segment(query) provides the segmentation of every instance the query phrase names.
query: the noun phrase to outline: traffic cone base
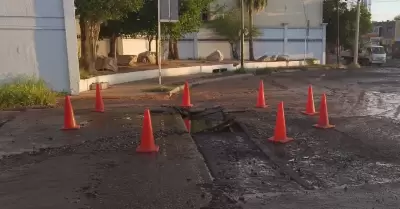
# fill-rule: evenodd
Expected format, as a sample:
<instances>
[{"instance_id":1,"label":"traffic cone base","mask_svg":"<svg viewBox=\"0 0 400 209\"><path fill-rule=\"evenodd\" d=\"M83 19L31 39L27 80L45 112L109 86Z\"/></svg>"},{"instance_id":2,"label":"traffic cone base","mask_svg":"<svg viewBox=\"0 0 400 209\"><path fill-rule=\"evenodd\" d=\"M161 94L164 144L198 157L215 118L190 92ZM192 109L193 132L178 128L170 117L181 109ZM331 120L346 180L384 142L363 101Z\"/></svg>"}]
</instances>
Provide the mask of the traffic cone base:
<instances>
[{"instance_id":1,"label":"traffic cone base","mask_svg":"<svg viewBox=\"0 0 400 209\"><path fill-rule=\"evenodd\" d=\"M80 129L80 126L78 125L73 126L75 127L67 127L69 128L65 127L61 128L61 130L76 130Z\"/></svg>"},{"instance_id":2,"label":"traffic cone base","mask_svg":"<svg viewBox=\"0 0 400 209\"><path fill-rule=\"evenodd\" d=\"M193 104L184 104L186 105L181 105L181 107L186 108L194 107L193 106Z\"/></svg>"},{"instance_id":3,"label":"traffic cone base","mask_svg":"<svg viewBox=\"0 0 400 209\"><path fill-rule=\"evenodd\" d=\"M156 145L150 148L147 148L141 145L138 148L137 146L136 152L142 153L157 152L159 151L159 147L160 146Z\"/></svg>"},{"instance_id":4,"label":"traffic cone base","mask_svg":"<svg viewBox=\"0 0 400 209\"><path fill-rule=\"evenodd\" d=\"M274 137L270 137L268 140L274 143L280 143L282 144L290 142L294 140L293 138L287 137L283 139L278 139Z\"/></svg>"},{"instance_id":5,"label":"traffic cone base","mask_svg":"<svg viewBox=\"0 0 400 209\"><path fill-rule=\"evenodd\" d=\"M320 114L318 113L320 112L312 112L312 113L305 111L301 111L302 114L312 116Z\"/></svg>"},{"instance_id":6,"label":"traffic cone base","mask_svg":"<svg viewBox=\"0 0 400 209\"><path fill-rule=\"evenodd\" d=\"M263 104L265 105L256 105L256 108L267 108L269 106L267 105Z\"/></svg>"},{"instance_id":7,"label":"traffic cone base","mask_svg":"<svg viewBox=\"0 0 400 209\"><path fill-rule=\"evenodd\" d=\"M335 128L335 125L329 125L331 124L325 125L323 126L318 124L314 124L313 127L321 129L326 129Z\"/></svg>"}]
</instances>

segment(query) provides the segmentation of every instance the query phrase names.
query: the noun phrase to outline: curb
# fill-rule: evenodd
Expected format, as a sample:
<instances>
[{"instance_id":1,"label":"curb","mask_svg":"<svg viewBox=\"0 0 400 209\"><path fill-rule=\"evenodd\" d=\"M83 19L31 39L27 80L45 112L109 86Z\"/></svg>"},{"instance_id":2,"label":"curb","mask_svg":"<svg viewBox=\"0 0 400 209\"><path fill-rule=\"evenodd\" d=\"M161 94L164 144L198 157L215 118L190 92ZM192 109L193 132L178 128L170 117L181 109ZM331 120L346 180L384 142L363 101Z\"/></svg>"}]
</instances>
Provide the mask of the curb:
<instances>
[{"instance_id":1,"label":"curb","mask_svg":"<svg viewBox=\"0 0 400 209\"><path fill-rule=\"evenodd\" d=\"M239 78L254 76L254 75L249 73L249 74L234 75L223 77L216 78L212 79L208 79L197 81L190 83L189 82L189 87L190 87L207 83L219 81L230 79ZM181 85L176 87L167 93L170 97L174 94L178 93L179 92L184 89L184 84Z\"/></svg>"}]
</instances>

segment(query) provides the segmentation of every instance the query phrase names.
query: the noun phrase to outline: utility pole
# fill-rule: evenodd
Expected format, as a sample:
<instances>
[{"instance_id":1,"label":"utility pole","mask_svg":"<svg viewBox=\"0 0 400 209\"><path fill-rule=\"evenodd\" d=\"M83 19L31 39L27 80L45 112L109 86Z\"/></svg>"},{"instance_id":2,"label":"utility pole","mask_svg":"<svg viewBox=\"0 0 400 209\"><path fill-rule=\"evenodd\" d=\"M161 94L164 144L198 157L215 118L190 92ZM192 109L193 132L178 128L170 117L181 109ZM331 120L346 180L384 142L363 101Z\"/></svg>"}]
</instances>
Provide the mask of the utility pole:
<instances>
[{"instance_id":1,"label":"utility pole","mask_svg":"<svg viewBox=\"0 0 400 209\"><path fill-rule=\"evenodd\" d=\"M240 49L240 57L241 69L245 70L244 69L244 45L245 27L244 28L245 24L244 17L245 13L244 4L244 0L241 0L241 29L240 36L241 34Z\"/></svg>"},{"instance_id":2,"label":"utility pole","mask_svg":"<svg viewBox=\"0 0 400 209\"><path fill-rule=\"evenodd\" d=\"M359 68L360 67L358 61L358 57L359 39L359 34L360 16L360 10L361 4L360 0L357 0L357 9L356 24L356 28L354 40L354 48L353 53L354 51L353 60L353 67Z\"/></svg>"},{"instance_id":3,"label":"utility pole","mask_svg":"<svg viewBox=\"0 0 400 209\"><path fill-rule=\"evenodd\" d=\"M157 5L158 10L157 13L158 11L157 30L157 52L158 50L157 57L158 64L159 76L159 84L161 87L162 83L162 78L161 61L162 63L161 54L162 56L161 49L161 5L160 1L162 0L158 0L158 7Z\"/></svg>"},{"instance_id":4,"label":"utility pole","mask_svg":"<svg viewBox=\"0 0 400 209\"><path fill-rule=\"evenodd\" d=\"M337 53L336 51L337 59L337 65L339 68L340 62L340 0L337 0Z\"/></svg>"}]
</instances>

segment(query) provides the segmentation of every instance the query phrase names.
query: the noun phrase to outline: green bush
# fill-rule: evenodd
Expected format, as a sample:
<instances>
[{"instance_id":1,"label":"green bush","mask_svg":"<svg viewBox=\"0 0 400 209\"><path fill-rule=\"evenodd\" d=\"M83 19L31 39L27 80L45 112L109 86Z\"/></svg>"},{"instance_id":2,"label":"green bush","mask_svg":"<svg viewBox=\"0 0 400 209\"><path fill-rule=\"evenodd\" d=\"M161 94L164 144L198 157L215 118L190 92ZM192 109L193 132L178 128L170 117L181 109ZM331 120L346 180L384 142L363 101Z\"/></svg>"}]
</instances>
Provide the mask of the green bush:
<instances>
[{"instance_id":1,"label":"green bush","mask_svg":"<svg viewBox=\"0 0 400 209\"><path fill-rule=\"evenodd\" d=\"M234 73L239 74L245 74L246 72L247 71L243 68L239 68L235 70Z\"/></svg>"},{"instance_id":2,"label":"green bush","mask_svg":"<svg viewBox=\"0 0 400 209\"><path fill-rule=\"evenodd\" d=\"M317 63L316 64L317 60L318 59L312 58L308 58L305 60L307 65L316 65Z\"/></svg>"},{"instance_id":3,"label":"green bush","mask_svg":"<svg viewBox=\"0 0 400 209\"><path fill-rule=\"evenodd\" d=\"M80 79L87 79L92 77L92 76L88 71L81 69L80 70Z\"/></svg>"},{"instance_id":4,"label":"green bush","mask_svg":"<svg viewBox=\"0 0 400 209\"><path fill-rule=\"evenodd\" d=\"M57 99L58 94L55 92L49 89L44 81L36 78L22 77L15 79L11 82L4 84L0 85L0 109L17 108L23 107L42 106L51 106L55 104Z\"/></svg>"}]
</instances>

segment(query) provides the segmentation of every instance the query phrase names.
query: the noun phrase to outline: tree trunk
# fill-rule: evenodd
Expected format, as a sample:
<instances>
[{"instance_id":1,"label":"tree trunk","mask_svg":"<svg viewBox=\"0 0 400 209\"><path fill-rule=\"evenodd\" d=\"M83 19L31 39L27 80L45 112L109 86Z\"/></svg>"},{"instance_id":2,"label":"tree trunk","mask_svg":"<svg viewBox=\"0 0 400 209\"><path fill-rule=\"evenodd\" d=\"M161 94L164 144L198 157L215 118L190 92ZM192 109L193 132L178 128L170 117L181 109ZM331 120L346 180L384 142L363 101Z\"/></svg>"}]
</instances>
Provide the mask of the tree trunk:
<instances>
[{"instance_id":1,"label":"tree trunk","mask_svg":"<svg viewBox=\"0 0 400 209\"><path fill-rule=\"evenodd\" d=\"M152 51L152 46L153 36L149 36L148 38L147 36L148 44L148 51Z\"/></svg>"},{"instance_id":2,"label":"tree trunk","mask_svg":"<svg viewBox=\"0 0 400 209\"><path fill-rule=\"evenodd\" d=\"M97 43L99 35L100 29L100 25L101 23L97 21L84 21L83 25L85 34L84 33L85 39L81 41L83 41L83 45L82 52L84 52L82 58L83 56L83 65L84 69L92 73L96 71L97 46Z\"/></svg>"},{"instance_id":3,"label":"tree trunk","mask_svg":"<svg viewBox=\"0 0 400 209\"><path fill-rule=\"evenodd\" d=\"M118 38L116 34L113 33L111 37L110 36L110 41L109 46L110 44L110 50L109 57L112 57L116 59L117 57L117 38Z\"/></svg>"},{"instance_id":4,"label":"tree trunk","mask_svg":"<svg viewBox=\"0 0 400 209\"><path fill-rule=\"evenodd\" d=\"M82 60L83 56L84 53L85 55L85 49L84 44L86 40L86 38L85 25L84 27L85 22L83 18L81 17L79 18L80 28L80 42L81 40L80 45L80 61ZM80 63L81 65L81 62Z\"/></svg>"},{"instance_id":5,"label":"tree trunk","mask_svg":"<svg viewBox=\"0 0 400 209\"><path fill-rule=\"evenodd\" d=\"M238 43L230 42L229 45L230 43L231 51L231 55L232 59L239 60L239 49L237 48L240 48Z\"/></svg>"},{"instance_id":6,"label":"tree trunk","mask_svg":"<svg viewBox=\"0 0 400 209\"><path fill-rule=\"evenodd\" d=\"M157 55L156 62L157 66L159 63L159 61L158 56L162 56L161 50L162 51L159 46L159 45L161 41L159 43L158 38L158 34L156 37L156 57ZM152 44L150 43L149 43L150 45Z\"/></svg>"},{"instance_id":7,"label":"tree trunk","mask_svg":"<svg viewBox=\"0 0 400 209\"><path fill-rule=\"evenodd\" d=\"M174 60L179 60L179 56L178 43L177 39L174 39L173 41L174 55Z\"/></svg>"},{"instance_id":8,"label":"tree trunk","mask_svg":"<svg viewBox=\"0 0 400 209\"><path fill-rule=\"evenodd\" d=\"M254 55L253 38L253 9L251 7L248 9L249 15L249 59L252 61L256 60L255 59Z\"/></svg>"},{"instance_id":9,"label":"tree trunk","mask_svg":"<svg viewBox=\"0 0 400 209\"><path fill-rule=\"evenodd\" d=\"M173 39L171 38L169 38L168 43L169 50L168 51L168 59L172 60L174 58L174 54Z\"/></svg>"}]
</instances>

